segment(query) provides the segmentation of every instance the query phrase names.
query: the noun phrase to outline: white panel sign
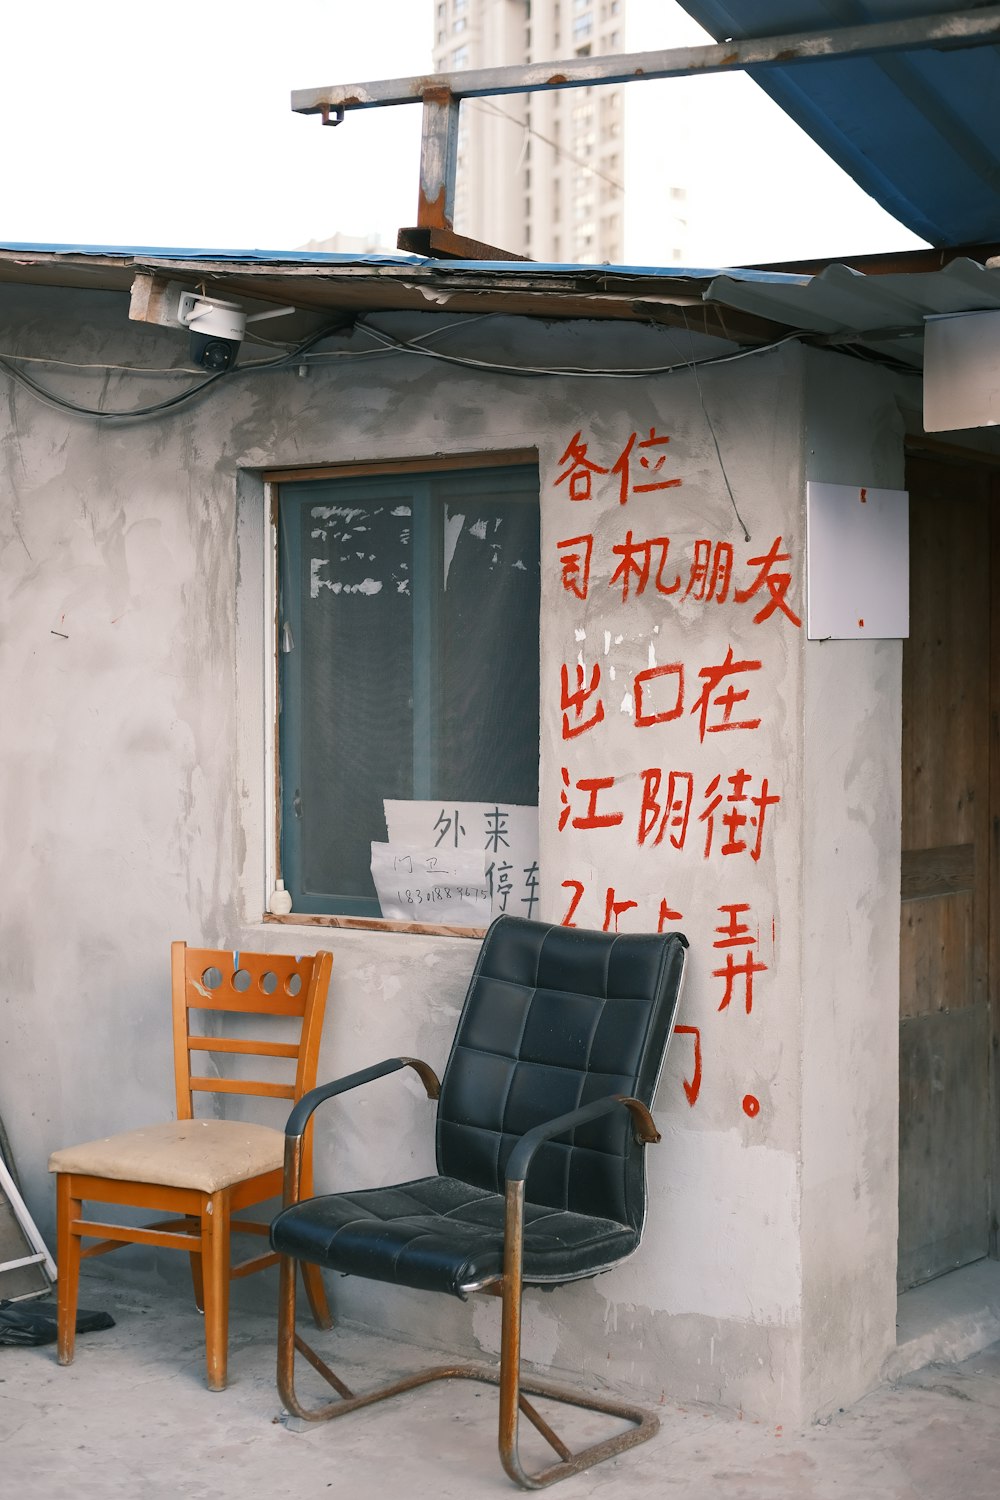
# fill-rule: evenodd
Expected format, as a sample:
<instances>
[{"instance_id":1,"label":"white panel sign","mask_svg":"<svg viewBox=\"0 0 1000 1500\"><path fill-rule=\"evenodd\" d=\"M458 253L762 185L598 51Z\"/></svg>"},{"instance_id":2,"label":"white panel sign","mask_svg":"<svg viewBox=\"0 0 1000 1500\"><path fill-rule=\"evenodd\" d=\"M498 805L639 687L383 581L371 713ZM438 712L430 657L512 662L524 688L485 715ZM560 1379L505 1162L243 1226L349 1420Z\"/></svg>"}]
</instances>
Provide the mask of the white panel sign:
<instances>
[{"instance_id":1,"label":"white panel sign","mask_svg":"<svg viewBox=\"0 0 1000 1500\"><path fill-rule=\"evenodd\" d=\"M486 874L486 859L483 851L415 849L389 843L372 843L371 870L384 919L478 927L488 926L491 915L491 896Z\"/></svg>"},{"instance_id":2,"label":"white panel sign","mask_svg":"<svg viewBox=\"0 0 1000 1500\"><path fill-rule=\"evenodd\" d=\"M1000 334L1000 309L926 318L924 326L923 420L925 432L976 429L1000 424L1000 361L996 358Z\"/></svg>"},{"instance_id":3,"label":"white panel sign","mask_svg":"<svg viewBox=\"0 0 1000 1500\"><path fill-rule=\"evenodd\" d=\"M390 843L408 847L430 849L442 855L456 849L484 851L486 858L486 877L492 893L492 914L508 913L533 918L539 917L538 808L509 803L384 800L384 810Z\"/></svg>"},{"instance_id":4,"label":"white panel sign","mask_svg":"<svg viewBox=\"0 0 1000 1500\"><path fill-rule=\"evenodd\" d=\"M904 491L809 482L807 486L807 633L809 640L907 638L909 631L908 493Z\"/></svg>"}]
</instances>

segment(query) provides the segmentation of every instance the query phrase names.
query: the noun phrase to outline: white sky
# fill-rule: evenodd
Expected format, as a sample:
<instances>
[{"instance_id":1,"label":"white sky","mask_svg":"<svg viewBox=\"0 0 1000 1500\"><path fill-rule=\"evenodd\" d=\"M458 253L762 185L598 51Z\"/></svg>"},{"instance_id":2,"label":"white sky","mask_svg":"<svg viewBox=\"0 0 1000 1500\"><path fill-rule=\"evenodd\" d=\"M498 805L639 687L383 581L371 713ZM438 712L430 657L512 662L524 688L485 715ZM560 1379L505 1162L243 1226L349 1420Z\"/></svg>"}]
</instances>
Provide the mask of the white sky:
<instances>
[{"instance_id":1,"label":"white sky","mask_svg":"<svg viewBox=\"0 0 1000 1500\"><path fill-rule=\"evenodd\" d=\"M38 0L4 8L3 33L5 60L0 109L5 155L0 199L0 243L20 242L288 249L335 233L378 234L391 247L398 226L415 222L419 149L420 106L352 112L336 130L289 111L291 89L417 74L429 70L433 11L431 0L180 0L154 8L128 0ZM922 243L878 208L745 78L728 77L628 87L688 90L686 145L680 146L675 180L696 180L691 263L709 266L910 248ZM648 46L672 46L706 39L672 0L661 0ZM626 252L635 264L656 262L655 246L636 245Z\"/></svg>"}]
</instances>

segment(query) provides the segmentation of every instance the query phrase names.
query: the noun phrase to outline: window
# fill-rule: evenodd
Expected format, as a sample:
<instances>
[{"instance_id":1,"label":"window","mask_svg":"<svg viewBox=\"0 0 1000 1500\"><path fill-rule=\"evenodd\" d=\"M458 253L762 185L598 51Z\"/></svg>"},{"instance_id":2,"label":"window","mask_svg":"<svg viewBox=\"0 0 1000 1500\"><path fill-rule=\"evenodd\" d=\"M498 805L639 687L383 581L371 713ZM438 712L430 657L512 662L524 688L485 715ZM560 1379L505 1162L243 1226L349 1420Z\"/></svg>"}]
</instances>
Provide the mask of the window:
<instances>
[{"instance_id":1,"label":"window","mask_svg":"<svg viewBox=\"0 0 1000 1500\"><path fill-rule=\"evenodd\" d=\"M281 483L277 508L278 584L278 668L281 873L297 912L378 918L381 911L370 872L371 843L387 841L383 799L538 803L539 516L537 467L522 465L388 472Z\"/></svg>"}]
</instances>

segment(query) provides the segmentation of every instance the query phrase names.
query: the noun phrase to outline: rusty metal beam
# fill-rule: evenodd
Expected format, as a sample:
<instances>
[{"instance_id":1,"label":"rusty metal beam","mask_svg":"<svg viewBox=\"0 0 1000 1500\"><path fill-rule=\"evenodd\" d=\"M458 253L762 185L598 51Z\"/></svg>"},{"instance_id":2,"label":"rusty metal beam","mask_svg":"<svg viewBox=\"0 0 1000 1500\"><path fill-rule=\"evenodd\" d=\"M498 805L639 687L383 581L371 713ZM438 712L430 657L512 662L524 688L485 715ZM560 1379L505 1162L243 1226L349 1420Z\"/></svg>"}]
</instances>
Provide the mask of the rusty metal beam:
<instances>
[{"instance_id":1,"label":"rusty metal beam","mask_svg":"<svg viewBox=\"0 0 1000 1500\"><path fill-rule=\"evenodd\" d=\"M455 186L458 156L458 135L460 100L446 88L425 89L423 96L423 104L418 221L418 227L449 230L453 227Z\"/></svg>"},{"instance_id":2,"label":"rusty metal beam","mask_svg":"<svg viewBox=\"0 0 1000 1500\"><path fill-rule=\"evenodd\" d=\"M931 48L944 50L1000 43L1000 4L928 16L851 26L832 30L796 33L683 48L600 57L574 57L567 60L296 90L290 96L293 112L322 114L326 122L337 123L345 111L422 102L430 94L448 93L454 100L723 72L833 60L838 58Z\"/></svg>"},{"instance_id":3,"label":"rusty metal beam","mask_svg":"<svg viewBox=\"0 0 1000 1500\"><path fill-rule=\"evenodd\" d=\"M403 227L397 233L397 248L403 251L437 259L457 259L465 261L515 261L523 263L529 259L524 256L457 233L449 227L419 226Z\"/></svg>"}]
</instances>

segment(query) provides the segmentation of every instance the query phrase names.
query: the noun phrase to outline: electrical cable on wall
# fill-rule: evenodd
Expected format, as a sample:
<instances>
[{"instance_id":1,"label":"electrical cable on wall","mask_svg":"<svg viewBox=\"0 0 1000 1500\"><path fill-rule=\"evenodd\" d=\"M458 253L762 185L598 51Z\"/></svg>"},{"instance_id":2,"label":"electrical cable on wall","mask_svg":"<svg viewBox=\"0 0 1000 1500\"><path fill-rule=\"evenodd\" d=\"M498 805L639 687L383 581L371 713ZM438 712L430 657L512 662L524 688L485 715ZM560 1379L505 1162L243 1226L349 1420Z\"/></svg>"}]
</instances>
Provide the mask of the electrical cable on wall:
<instances>
[{"instance_id":1,"label":"electrical cable on wall","mask_svg":"<svg viewBox=\"0 0 1000 1500\"><path fill-rule=\"evenodd\" d=\"M84 406L47 390L11 363L10 357L0 357L0 365L15 382L25 388L45 404L76 414L107 421L140 419L161 414L195 399L224 376L264 369L275 369L298 362L317 342L352 325L352 317L321 329L291 349L270 360L258 361L229 370L218 370L185 391L157 402L124 411L110 411ZM141 376L147 373L140 369L134 369L133 373ZM123 368L112 366L106 368Z\"/></svg>"},{"instance_id":2,"label":"electrical cable on wall","mask_svg":"<svg viewBox=\"0 0 1000 1500\"><path fill-rule=\"evenodd\" d=\"M691 363L690 367L693 375L699 400L712 440L719 466L734 514L741 528L745 542L750 543L751 534L739 510L722 454L715 427L708 409L696 364Z\"/></svg>"},{"instance_id":3,"label":"electrical cable on wall","mask_svg":"<svg viewBox=\"0 0 1000 1500\"><path fill-rule=\"evenodd\" d=\"M456 321L405 340L390 334L365 319L349 316L323 328L272 358L248 361L226 370L215 371L192 387L166 399L124 411L109 411L80 404L49 390L18 367L16 363L43 363L84 370L98 370L142 377L157 375L189 375L187 370L71 362L34 356L0 355L0 369L39 400L59 410L108 422L137 420L162 415L200 397L222 378L279 370L294 365L309 367L315 362L401 356L422 357L491 374L528 378L638 380L684 372L696 373L699 369L722 365L769 352L793 342L816 344L816 337L798 329L768 343L697 359L681 357L673 363L635 368L515 365L432 349L426 341L456 327L463 328L499 315L489 313ZM349 329L366 334L380 346L375 349L316 350L317 343ZM920 375L916 367L849 343L838 343L837 352L881 364L903 374ZM670 332L657 323L660 333Z\"/></svg>"}]
</instances>

